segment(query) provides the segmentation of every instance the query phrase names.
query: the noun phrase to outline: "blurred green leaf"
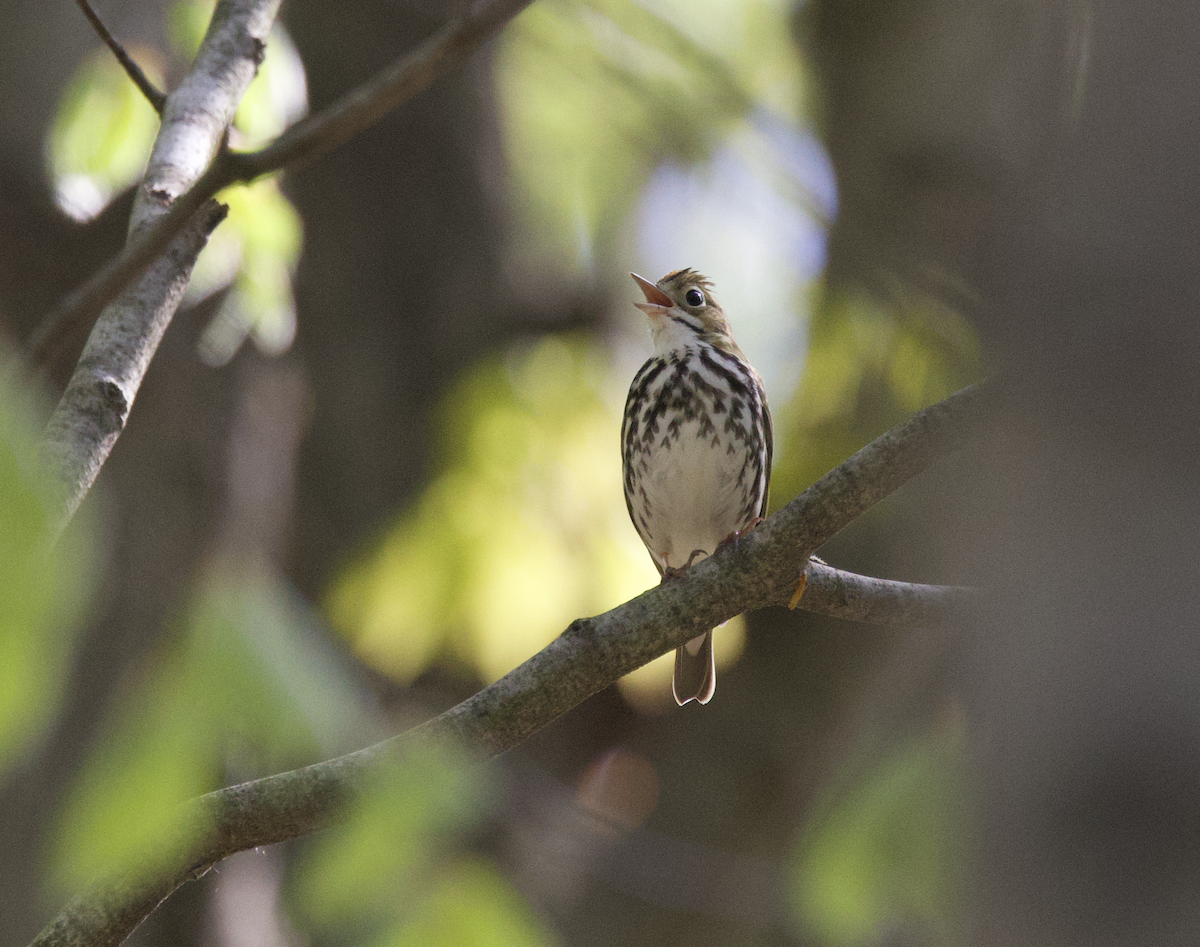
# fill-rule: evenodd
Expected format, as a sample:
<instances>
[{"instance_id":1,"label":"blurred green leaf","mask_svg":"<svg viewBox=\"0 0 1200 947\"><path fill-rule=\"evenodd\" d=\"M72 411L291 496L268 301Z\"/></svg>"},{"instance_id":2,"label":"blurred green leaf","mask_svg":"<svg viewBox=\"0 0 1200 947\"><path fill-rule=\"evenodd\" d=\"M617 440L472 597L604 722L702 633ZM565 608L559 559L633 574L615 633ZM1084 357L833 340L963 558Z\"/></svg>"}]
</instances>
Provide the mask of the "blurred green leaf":
<instances>
[{"instance_id":1,"label":"blurred green leaf","mask_svg":"<svg viewBox=\"0 0 1200 947\"><path fill-rule=\"evenodd\" d=\"M292 280L301 250L303 226L301 218L279 188L277 179L264 179L250 185L229 189L220 196L231 207L227 223L214 233L195 270L188 296L194 301L229 285L230 291L200 339L200 353L206 362L212 365L226 364L249 335L264 353L275 355L287 349L295 336L296 310Z\"/></svg>"},{"instance_id":2,"label":"blurred green leaf","mask_svg":"<svg viewBox=\"0 0 1200 947\"><path fill-rule=\"evenodd\" d=\"M140 179L158 128L158 116L107 49L86 55L64 92L54 118L47 141L47 162L59 206L72 217L83 221L97 215L115 195ZM152 51L135 48L129 50L153 82L161 85L161 70Z\"/></svg>"},{"instance_id":3,"label":"blurred green leaf","mask_svg":"<svg viewBox=\"0 0 1200 947\"><path fill-rule=\"evenodd\" d=\"M104 740L92 754L66 796L51 852L52 883L64 893L101 879L121 877L128 872L138 878L151 876L191 841L178 829L178 806L186 800L217 787L216 735L208 723L207 706L194 704L195 693L186 677L187 669L168 664L149 670L135 695L110 718Z\"/></svg>"},{"instance_id":4,"label":"blurred green leaf","mask_svg":"<svg viewBox=\"0 0 1200 947\"><path fill-rule=\"evenodd\" d=\"M492 865L479 859L463 858L441 873L434 888L403 925L379 942L386 947L543 947L549 947L554 941L525 901Z\"/></svg>"},{"instance_id":5,"label":"blurred green leaf","mask_svg":"<svg viewBox=\"0 0 1200 947\"><path fill-rule=\"evenodd\" d=\"M307 106L306 76L301 59L285 28L276 22L268 40L263 60L235 115L234 124L239 136L234 146L246 150L262 147L305 113ZM168 32L176 57L186 62L193 59L209 26L216 5L215 0L179 0L168 10Z\"/></svg>"},{"instance_id":6,"label":"blurred green leaf","mask_svg":"<svg viewBox=\"0 0 1200 947\"><path fill-rule=\"evenodd\" d=\"M965 734L960 720L944 728L914 739L881 760L856 784L831 786L802 839L792 865L792 892L799 922L822 943L849 947L879 942L888 931L904 930L921 943L950 945L956 941L963 849L963 783L961 759Z\"/></svg>"},{"instance_id":7,"label":"blurred green leaf","mask_svg":"<svg viewBox=\"0 0 1200 947\"><path fill-rule=\"evenodd\" d=\"M91 588L93 524L85 511L55 546L49 538L45 473L38 468L36 438L41 425L6 375L0 373L0 618L0 772L4 771L50 721L60 701L63 677L69 665L86 595Z\"/></svg>"},{"instance_id":8,"label":"blurred green leaf","mask_svg":"<svg viewBox=\"0 0 1200 947\"><path fill-rule=\"evenodd\" d=\"M228 287L220 308L205 329L198 345L201 358L216 367L228 363L248 337L267 355L277 355L290 347L296 331L296 308L292 281L301 250L303 229L301 217L279 187L279 179L274 177L226 190L217 196L231 208L226 222L214 232L193 273L187 298L191 304ZM301 59L285 29L277 23L268 41L264 59L234 118L233 146L246 150L262 147L305 113L307 106L306 77ZM213 0L179 0L169 11L170 36L177 55L190 59L200 45L215 6Z\"/></svg>"},{"instance_id":9,"label":"blurred green leaf","mask_svg":"<svg viewBox=\"0 0 1200 947\"><path fill-rule=\"evenodd\" d=\"M298 909L321 928L367 932L390 924L426 892L432 874L460 835L472 827L490 801L488 785L495 773L484 778L481 765L448 745L428 745L406 753L404 757L375 771L348 819L313 841L301 862L295 888Z\"/></svg>"},{"instance_id":10,"label":"blurred green leaf","mask_svg":"<svg viewBox=\"0 0 1200 947\"><path fill-rule=\"evenodd\" d=\"M184 627L188 684L223 748L225 763L237 763L239 778L251 778L348 751L382 736L363 709L368 699L364 689L353 680L307 606L280 575L263 566L234 559L216 559L203 571L189 606Z\"/></svg>"},{"instance_id":11,"label":"blurred green leaf","mask_svg":"<svg viewBox=\"0 0 1200 947\"><path fill-rule=\"evenodd\" d=\"M331 619L366 660L401 681L412 681L434 658L449 657L474 666L485 679L495 679L537 651L578 616L610 608L657 582L657 575L628 519L620 487L619 395L608 383L609 364L602 350L583 341L550 337L481 363L455 386L438 412L437 477L382 538L342 572L327 597Z\"/></svg>"},{"instance_id":12,"label":"blurred green leaf","mask_svg":"<svg viewBox=\"0 0 1200 947\"><path fill-rule=\"evenodd\" d=\"M229 288L220 308L205 329L199 343L200 356L207 363L217 367L228 362L249 337L263 353L276 356L290 347L296 331L296 308L293 289L293 277L302 246L303 222L280 188L278 176L225 190L218 197L231 207L227 220L213 235L197 263L188 292L188 301L193 303L213 293ZM235 134L231 142L241 150L262 147L305 113L307 106L306 78L302 62L285 29L277 23L268 41L264 60L241 103L234 120ZM191 58L199 46L212 15L214 0L180 0L170 11L172 41L178 53Z\"/></svg>"},{"instance_id":13,"label":"blurred green leaf","mask_svg":"<svg viewBox=\"0 0 1200 947\"><path fill-rule=\"evenodd\" d=\"M779 4L678 3L667 0L644 4L623 0L547 0L531 7L504 33L498 57L497 82L516 197L514 206L523 210L530 244L525 251L537 272L545 272L548 258L565 270L589 267L596 245L608 248L623 227L628 211L653 167L666 156L690 163L708 154L720 131L755 108L784 102L796 93L800 71L794 49L786 39L786 10ZM728 24L736 21L736 34L718 24ZM765 96L756 100L751 88Z\"/></svg>"},{"instance_id":14,"label":"blurred green leaf","mask_svg":"<svg viewBox=\"0 0 1200 947\"><path fill-rule=\"evenodd\" d=\"M249 150L263 147L280 134L307 111L307 91L305 71L300 57L285 28L277 23L272 30L262 63L255 78L239 106L235 119L235 126L240 134L236 147Z\"/></svg>"},{"instance_id":15,"label":"blurred green leaf","mask_svg":"<svg viewBox=\"0 0 1200 947\"><path fill-rule=\"evenodd\" d=\"M202 570L171 645L131 680L124 700L106 722L103 735L65 800L52 856L55 880L70 889L95 878L130 872L151 872L189 839L174 833L181 802L216 788L231 770L237 780L262 776L354 748L379 736L363 709L366 700L346 674L337 671L337 659L300 602L274 574L251 564L217 559Z\"/></svg>"},{"instance_id":16,"label":"blurred green leaf","mask_svg":"<svg viewBox=\"0 0 1200 947\"><path fill-rule=\"evenodd\" d=\"M295 333L295 304L291 282L302 246L302 220L280 189L277 177L226 190L218 197L230 205L230 214L201 255L187 290L190 304L227 287L231 290L201 338L200 349L203 359L214 366L226 363L249 336L263 352L275 355L289 348ZM136 182L142 174L158 128L158 117L107 50L99 50L85 58L63 96L47 141L47 161L60 206L76 219L88 219L98 214L114 195ZM306 80L302 62L285 30L277 24L268 42L265 57L235 116L233 144L242 149L258 148L274 138L307 110ZM176 57L188 61L194 57L216 6L212 0L179 0L168 11L168 30ZM153 50L134 49L130 52L160 88L162 69Z\"/></svg>"},{"instance_id":17,"label":"blurred green leaf","mask_svg":"<svg viewBox=\"0 0 1200 947\"><path fill-rule=\"evenodd\" d=\"M933 299L898 292L887 302L865 294L834 294L824 299L811 320L808 354L800 387L791 401L775 408L776 425L786 446L775 465L772 487L773 506L786 502L869 441L917 411L980 379L982 368L978 338L963 317Z\"/></svg>"}]
</instances>

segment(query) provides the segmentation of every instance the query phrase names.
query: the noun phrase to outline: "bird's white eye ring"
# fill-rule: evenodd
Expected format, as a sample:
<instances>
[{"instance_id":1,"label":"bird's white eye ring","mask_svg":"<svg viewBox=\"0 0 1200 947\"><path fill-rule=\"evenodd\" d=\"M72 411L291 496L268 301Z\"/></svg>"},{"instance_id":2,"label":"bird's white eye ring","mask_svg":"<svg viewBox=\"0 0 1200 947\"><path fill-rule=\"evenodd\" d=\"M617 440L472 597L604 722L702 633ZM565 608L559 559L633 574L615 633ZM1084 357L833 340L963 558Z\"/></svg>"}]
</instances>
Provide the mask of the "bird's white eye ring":
<instances>
[{"instance_id":1,"label":"bird's white eye ring","mask_svg":"<svg viewBox=\"0 0 1200 947\"><path fill-rule=\"evenodd\" d=\"M685 295L685 300L688 305L694 307L699 307L705 305L705 298L703 292L696 288L690 288Z\"/></svg>"}]
</instances>

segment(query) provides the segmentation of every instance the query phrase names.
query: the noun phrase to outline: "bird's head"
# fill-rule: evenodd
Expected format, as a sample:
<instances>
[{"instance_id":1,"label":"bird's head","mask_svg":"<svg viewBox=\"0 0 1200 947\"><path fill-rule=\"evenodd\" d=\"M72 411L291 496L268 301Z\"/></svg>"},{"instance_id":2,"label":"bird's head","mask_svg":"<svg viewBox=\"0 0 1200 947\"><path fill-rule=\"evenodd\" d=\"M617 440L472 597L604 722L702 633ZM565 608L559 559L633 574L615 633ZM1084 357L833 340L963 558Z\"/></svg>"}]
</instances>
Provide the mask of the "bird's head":
<instances>
[{"instance_id":1,"label":"bird's head","mask_svg":"<svg viewBox=\"0 0 1200 947\"><path fill-rule=\"evenodd\" d=\"M636 274L630 274L642 290L647 302L634 304L650 317L652 332L657 348L668 342L685 343L689 340L688 333L703 341L740 354L733 339L730 324L723 310L712 293L712 282L692 269L681 269L668 274L654 284Z\"/></svg>"}]
</instances>

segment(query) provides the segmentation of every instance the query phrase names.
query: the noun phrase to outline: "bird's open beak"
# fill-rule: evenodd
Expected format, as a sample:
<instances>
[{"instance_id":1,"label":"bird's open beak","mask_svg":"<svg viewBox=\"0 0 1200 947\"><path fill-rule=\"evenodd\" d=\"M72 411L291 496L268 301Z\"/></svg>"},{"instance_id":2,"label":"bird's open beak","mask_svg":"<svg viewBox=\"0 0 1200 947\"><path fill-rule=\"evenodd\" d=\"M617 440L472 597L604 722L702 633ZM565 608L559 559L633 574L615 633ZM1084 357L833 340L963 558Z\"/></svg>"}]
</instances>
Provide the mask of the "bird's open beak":
<instances>
[{"instance_id":1,"label":"bird's open beak","mask_svg":"<svg viewBox=\"0 0 1200 947\"><path fill-rule=\"evenodd\" d=\"M674 306L673 300L663 292L653 283L634 273L629 273L641 289L647 301L643 303L633 303L649 316L662 315L667 310Z\"/></svg>"}]
</instances>

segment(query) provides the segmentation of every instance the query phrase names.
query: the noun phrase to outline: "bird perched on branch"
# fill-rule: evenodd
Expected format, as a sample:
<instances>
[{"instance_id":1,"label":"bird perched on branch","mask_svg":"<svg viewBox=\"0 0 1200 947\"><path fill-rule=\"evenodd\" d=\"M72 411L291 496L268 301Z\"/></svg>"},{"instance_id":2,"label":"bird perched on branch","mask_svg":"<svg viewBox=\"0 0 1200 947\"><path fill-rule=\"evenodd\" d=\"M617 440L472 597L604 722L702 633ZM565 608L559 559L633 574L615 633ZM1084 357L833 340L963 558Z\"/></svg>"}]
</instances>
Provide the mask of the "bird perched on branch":
<instances>
[{"instance_id":1,"label":"bird perched on branch","mask_svg":"<svg viewBox=\"0 0 1200 947\"><path fill-rule=\"evenodd\" d=\"M760 522L766 511L772 452L771 422L762 381L733 338L728 320L712 293L712 282L689 268L670 273L655 284L631 273L647 301L634 304L649 316L654 352L635 376L627 398L621 435L624 490L629 515L665 581ZM677 648L672 693L680 705L692 700L707 704L716 689L711 629Z\"/></svg>"}]
</instances>

